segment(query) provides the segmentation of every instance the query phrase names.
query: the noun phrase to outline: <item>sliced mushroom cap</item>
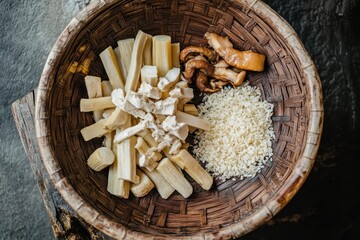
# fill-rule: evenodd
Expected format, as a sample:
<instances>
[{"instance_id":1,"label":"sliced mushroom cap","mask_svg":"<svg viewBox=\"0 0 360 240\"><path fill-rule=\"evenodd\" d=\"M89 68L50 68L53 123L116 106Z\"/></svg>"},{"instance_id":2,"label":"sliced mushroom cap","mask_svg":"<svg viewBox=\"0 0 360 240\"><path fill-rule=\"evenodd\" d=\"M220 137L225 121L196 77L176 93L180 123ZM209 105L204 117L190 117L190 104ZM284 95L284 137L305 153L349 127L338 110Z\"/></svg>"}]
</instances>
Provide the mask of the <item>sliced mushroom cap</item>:
<instances>
[{"instance_id":1,"label":"sliced mushroom cap","mask_svg":"<svg viewBox=\"0 0 360 240\"><path fill-rule=\"evenodd\" d=\"M205 73L199 70L200 71L197 71L195 78L196 87L201 91L208 93L212 93L220 91L220 88L216 89L209 88L207 85L208 85L208 78Z\"/></svg>"},{"instance_id":2,"label":"sliced mushroom cap","mask_svg":"<svg viewBox=\"0 0 360 240\"><path fill-rule=\"evenodd\" d=\"M186 62L191 56L201 54L205 56L211 61L215 61L217 57L217 54L213 51L205 47L197 46L189 46L185 48L180 52L180 59L182 62Z\"/></svg>"},{"instance_id":3,"label":"sliced mushroom cap","mask_svg":"<svg viewBox=\"0 0 360 240\"><path fill-rule=\"evenodd\" d=\"M191 82L191 79L196 69L202 69L205 73L207 75L212 75L214 70L214 69L213 65L212 65L206 61L202 60L195 59L191 59L187 61L185 65L185 70L183 73L183 77L189 82Z\"/></svg>"}]
</instances>

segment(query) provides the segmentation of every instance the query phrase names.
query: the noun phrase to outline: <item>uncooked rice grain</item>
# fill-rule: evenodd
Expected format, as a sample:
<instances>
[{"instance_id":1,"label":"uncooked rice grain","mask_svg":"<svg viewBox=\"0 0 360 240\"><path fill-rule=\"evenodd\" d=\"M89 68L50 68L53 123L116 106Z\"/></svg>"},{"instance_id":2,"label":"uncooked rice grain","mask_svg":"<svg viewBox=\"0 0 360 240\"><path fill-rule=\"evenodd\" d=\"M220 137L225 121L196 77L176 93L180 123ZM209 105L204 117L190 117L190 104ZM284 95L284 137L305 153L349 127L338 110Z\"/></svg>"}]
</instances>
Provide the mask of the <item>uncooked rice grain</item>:
<instances>
[{"instance_id":1,"label":"uncooked rice grain","mask_svg":"<svg viewBox=\"0 0 360 240\"><path fill-rule=\"evenodd\" d=\"M253 87L246 83L236 89L230 88L224 88L220 92L207 95L204 98L204 102L198 106L200 117L210 122L210 131L196 131L193 152L199 161L206 163L206 169L211 172L214 176L218 176L223 180L239 176L242 179L246 177L254 177L264 166L264 164L272 158L272 139L274 139L274 133L271 118L273 114L273 104L267 102L262 100L260 91L257 87Z\"/></svg>"}]
</instances>

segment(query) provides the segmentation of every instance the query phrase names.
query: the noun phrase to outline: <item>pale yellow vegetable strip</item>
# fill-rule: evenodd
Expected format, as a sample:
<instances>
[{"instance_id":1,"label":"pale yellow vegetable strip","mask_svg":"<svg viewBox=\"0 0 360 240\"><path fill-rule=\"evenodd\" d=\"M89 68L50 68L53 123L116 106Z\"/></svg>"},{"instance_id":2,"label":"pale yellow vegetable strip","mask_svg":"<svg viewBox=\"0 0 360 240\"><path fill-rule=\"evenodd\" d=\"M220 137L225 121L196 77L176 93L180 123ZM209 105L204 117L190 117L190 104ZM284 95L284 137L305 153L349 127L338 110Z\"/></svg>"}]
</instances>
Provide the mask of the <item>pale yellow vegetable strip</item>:
<instances>
[{"instance_id":1,"label":"pale yellow vegetable strip","mask_svg":"<svg viewBox=\"0 0 360 240\"><path fill-rule=\"evenodd\" d=\"M188 124L189 126L208 131L210 130L210 125L207 121L194 116L180 111L177 111L175 114L177 122L180 122Z\"/></svg>"},{"instance_id":2,"label":"pale yellow vegetable strip","mask_svg":"<svg viewBox=\"0 0 360 240\"><path fill-rule=\"evenodd\" d=\"M130 65L128 75L126 79L125 88L125 92L127 93L131 91L136 91L139 84L140 72L140 70L142 66L142 57L144 48L147 38L147 34L139 30L136 36L132 53Z\"/></svg>"},{"instance_id":3,"label":"pale yellow vegetable strip","mask_svg":"<svg viewBox=\"0 0 360 240\"><path fill-rule=\"evenodd\" d=\"M143 138L147 143L150 147L152 147L157 148L159 143L155 141L155 140L152 136L151 132L147 129L137 134L139 136Z\"/></svg>"},{"instance_id":4,"label":"pale yellow vegetable strip","mask_svg":"<svg viewBox=\"0 0 360 240\"><path fill-rule=\"evenodd\" d=\"M167 199L175 190L165 179L156 169L150 172L145 168L141 168L144 172L151 180L154 184L156 188L160 195L163 199Z\"/></svg>"},{"instance_id":5,"label":"pale yellow vegetable strip","mask_svg":"<svg viewBox=\"0 0 360 240\"><path fill-rule=\"evenodd\" d=\"M96 149L89 157L87 161L88 166L94 170L96 171L100 171L112 164L114 162L115 156L112 151L112 150L106 147L101 147L97 149Z\"/></svg>"},{"instance_id":6,"label":"pale yellow vegetable strip","mask_svg":"<svg viewBox=\"0 0 360 240\"><path fill-rule=\"evenodd\" d=\"M150 158L154 161L156 162L162 159L162 154L156 151L154 151L152 152L150 148L146 142L142 137L137 137L137 141L135 147L140 153L144 155L148 158Z\"/></svg>"},{"instance_id":7,"label":"pale yellow vegetable strip","mask_svg":"<svg viewBox=\"0 0 360 240\"><path fill-rule=\"evenodd\" d=\"M116 56L111 46L110 46L100 53L100 57L103 64L108 77L111 84L114 89L119 88L124 88L124 80L120 69L119 64L116 58Z\"/></svg>"},{"instance_id":8,"label":"pale yellow vegetable strip","mask_svg":"<svg viewBox=\"0 0 360 240\"><path fill-rule=\"evenodd\" d=\"M180 61L179 57L180 53L180 43L172 43L171 45L172 61L172 67L180 67Z\"/></svg>"},{"instance_id":9,"label":"pale yellow vegetable strip","mask_svg":"<svg viewBox=\"0 0 360 240\"><path fill-rule=\"evenodd\" d=\"M117 50L118 51L114 53L119 56L117 56L117 57L119 65L123 75L124 79L128 79L127 78L129 71L130 64L132 52L134 44L134 38L130 38L128 39L123 39L118 41L117 43L118 45Z\"/></svg>"},{"instance_id":10,"label":"pale yellow vegetable strip","mask_svg":"<svg viewBox=\"0 0 360 240\"><path fill-rule=\"evenodd\" d=\"M137 183L139 180L136 174L136 161L137 163L136 155L136 151L135 147L136 141L136 137L131 137L118 144L117 147L118 171L119 173L118 177L125 180L135 183ZM123 125L121 127L116 129L116 133L120 132L126 129L131 126L131 118L128 118L128 121Z\"/></svg>"},{"instance_id":11,"label":"pale yellow vegetable strip","mask_svg":"<svg viewBox=\"0 0 360 240\"><path fill-rule=\"evenodd\" d=\"M114 144L112 149L115 155L115 158L113 164L109 167L108 178L107 191L111 193L113 195L127 199L129 197L130 189L130 182L124 180L119 178L118 171L118 162L116 154L117 152L117 146L118 145Z\"/></svg>"},{"instance_id":12,"label":"pale yellow vegetable strip","mask_svg":"<svg viewBox=\"0 0 360 240\"><path fill-rule=\"evenodd\" d=\"M109 109L105 109L103 112L103 118L107 118L111 116L112 114L116 109L117 108L107 108Z\"/></svg>"},{"instance_id":13,"label":"pale yellow vegetable strip","mask_svg":"<svg viewBox=\"0 0 360 240\"><path fill-rule=\"evenodd\" d=\"M191 185L177 168L168 158L165 158L160 161L158 166L157 166L156 170L158 170L160 174L164 177L169 184L174 188L185 198L189 197L192 193L193 189Z\"/></svg>"},{"instance_id":14,"label":"pale yellow vegetable strip","mask_svg":"<svg viewBox=\"0 0 360 240\"><path fill-rule=\"evenodd\" d=\"M104 126L106 122L106 119L102 119L97 122L91 125L84 128L80 131L85 141L88 141L94 138L101 137L105 134L111 131L106 129L105 130Z\"/></svg>"},{"instance_id":15,"label":"pale yellow vegetable strip","mask_svg":"<svg viewBox=\"0 0 360 240\"><path fill-rule=\"evenodd\" d=\"M122 125L126 123L127 119L129 118L129 114L125 112L120 109L116 108L112 113L106 120L107 120L104 126L104 128L111 130L113 130Z\"/></svg>"},{"instance_id":16,"label":"pale yellow vegetable strip","mask_svg":"<svg viewBox=\"0 0 360 240\"><path fill-rule=\"evenodd\" d=\"M193 104L185 104L183 107L185 113L187 113L197 117L198 115L199 117L199 113L195 105Z\"/></svg>"},{"instance_id":17,"label":"pale yellow vegetable strip","mask_svg":"<svg viewBox=\"0 0 360 240\"><path fill-rule=\"evenodd\" d=\"M110 83L110 81L103 81L101 82L102 94L104 96L111 96L112 91L113 89Z\"/></svg>"},{"instance_id":18,"label":"pale yellow vegetable strip","mask_svg":"<svg viewBox=\"0 0 360 240\"><path fill-rule=\"evenodd\" d=\"M99 77L91 76L86 76L85 79L85 85L87 90L88 96L88 98L95 98L102 97L101 79ZM93 112L93 115L95 122L100 121L98 120L102 119L102 110L98 110Z\"/></svg>"},{"instance_id":19,"label":"pale yellow vegetable strip","mask_svg":"<svg viewBox=\"0 0 360 240\"><path fill-rule=\"evenodd\" d=\"M146 65L152 65L152 36L148 34L146 42L143 53L143 64Z\"/></svg>"},{"instance_id":20,"label":"pale yellow vegetable strip","mask_svg":"<svg viewBox=\"0 0 360 240\"><path fill-rule=\"evenodd\" d=\"M149 178L142 170L138 169L136 169L136 172L140 179L138 184L131 183L130 189L132 193L133 193L135 197L143 197L147 195L154 187L154 185L152 181Z\"/></svg>"},{"instance_id":21,"label":"pale yellow vegetable strip","mask_svg":"<svg viewBox=\"0 0 360 240\"><path fill-rule=\"evenodd\" d=\"M210 189L213 183L213 179L209 174L199 163L187 150L183 149L178 152L180 153L171 156L171 160L188 173L203 189L208 190Z\"/></svg>"},{"instance_id":22,"label":"pale yellow vegetable strip","mask_svg":"<svg viewBox=\"0 0 360 240\"><path fill-rule=\"evenodd\" d=\"M104 136L105 138L103 142L103 145L108 148L112 149L113 145L113 140L115 132L116 131L112 131L110 132L105 134Z\"/></svg>"},{"instance_id":23,"label":"pale yellow vegetable strip","mask_svg":"<svg viewBox=\"0 0 360 240\"><path fill-rule=\"evenodd\" d=\"M155 65L157 68L159 77L164 77L167 72L172 68L171 41L171 37L166 35L157 35L152 38L152 65Z\"/></svg>"},{"instance_id":24,"label":"pale yellow vegetable strip","mask_svg":"<svg viewBox=\"0 0 360 240\"><path fill-rule=\"evenodd\" d=\"M98 98L86 99L84 98L80 100L80 111L83 112L89 112L97 110L102 110L108 108L114 108L115 106L112 101L112 98L110 97L100 97Z\"/></svg>"}]
</instances>

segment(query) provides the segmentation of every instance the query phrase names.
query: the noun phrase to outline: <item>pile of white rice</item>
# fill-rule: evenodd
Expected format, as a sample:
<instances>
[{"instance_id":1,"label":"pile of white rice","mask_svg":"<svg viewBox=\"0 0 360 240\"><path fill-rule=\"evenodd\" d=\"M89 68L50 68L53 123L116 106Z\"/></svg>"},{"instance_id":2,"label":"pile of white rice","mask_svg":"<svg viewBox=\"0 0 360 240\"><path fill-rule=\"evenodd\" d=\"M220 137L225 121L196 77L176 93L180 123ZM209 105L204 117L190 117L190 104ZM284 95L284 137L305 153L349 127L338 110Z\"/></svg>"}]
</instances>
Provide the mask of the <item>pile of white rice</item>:
<instances>
[{"instance_id":1,"label":"pile of white rice","mask_svg":"<svg viewBox=\"0 0 360 240\"><path fill-rule=\"evenodd\" d=\"M271 142L274 137L271 117L273 113L273 105L265 101L262 101L260 90L246 83L236 89L230 88L226 88L219 92L205 96L204 101L198 108L200 113L200 117L209 121L211 126L209 131L197 131L195 135L195 143L193 151L198 160L206 163L206 167L214 176L218 176L222 179L228 179L234 177L252 177L263 168L265 163L272 157L272 151Z\"/></svg>"}]
</instances>

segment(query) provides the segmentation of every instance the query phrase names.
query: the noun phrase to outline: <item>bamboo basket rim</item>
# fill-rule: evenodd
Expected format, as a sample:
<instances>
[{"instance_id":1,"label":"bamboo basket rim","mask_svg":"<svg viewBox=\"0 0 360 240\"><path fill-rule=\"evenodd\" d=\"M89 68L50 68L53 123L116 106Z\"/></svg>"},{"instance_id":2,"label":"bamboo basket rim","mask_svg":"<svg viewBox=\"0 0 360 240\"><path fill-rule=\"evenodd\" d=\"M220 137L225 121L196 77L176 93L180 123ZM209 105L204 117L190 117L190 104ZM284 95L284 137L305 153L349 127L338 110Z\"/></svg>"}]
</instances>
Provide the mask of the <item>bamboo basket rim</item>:
<instances>
[{"instance_id":1,"label":"bamboo basket rim","mask_svg":"<svg viewBox=\"0 0 360 240\"><path fill-rule=\"evenodd\" d=\"M222 228L216 233L206 233L200 236L203 238L212 238L220 236L226 236L237 237L246 234L264 223L277 213L289 202L299 189L306 179L312 168L319 145L322 131L324 110L323 108L321 82L314 63L309 56L298 36L289 24L279 15L261 0L234 0L232 3L245 5L248 9L253 11L261 17L269 24L273 26L277 32L281 35L288 45L296 54L300 61L300 65L304 75L307 80L310 98L309 119L308 126L306 132L306 141L303 153L289 177L276 194L262 207L256 210L255 213L247 217L243 220ZM53 183L68 204L87 222L111 237L118 239L122 239L126 238L133 239L153 239L155 235L157 239L161 239L165 236L138 232L127 228L123 225L112 220L108 217L96 210L79 195L68 180L63 174L59 163L55 160L53 151L50 146L49 138L50 134L46 122L49 117L44 105L46 101L47 93L51 87L49 76L53 67L53 63L62 57L62 51L69 44L66 40L76 35L77 31L83 27L86 23L117 2L117 0L95 0L88 6L83 9L69 24L61 34L56 42L49 55L43 70L40 80L36 101L35 119L36 135L39 145L42 159ZM190 239L194 236L180 236L182 237L171 236L175 239Z\"/></svg>"}]
</instances>

